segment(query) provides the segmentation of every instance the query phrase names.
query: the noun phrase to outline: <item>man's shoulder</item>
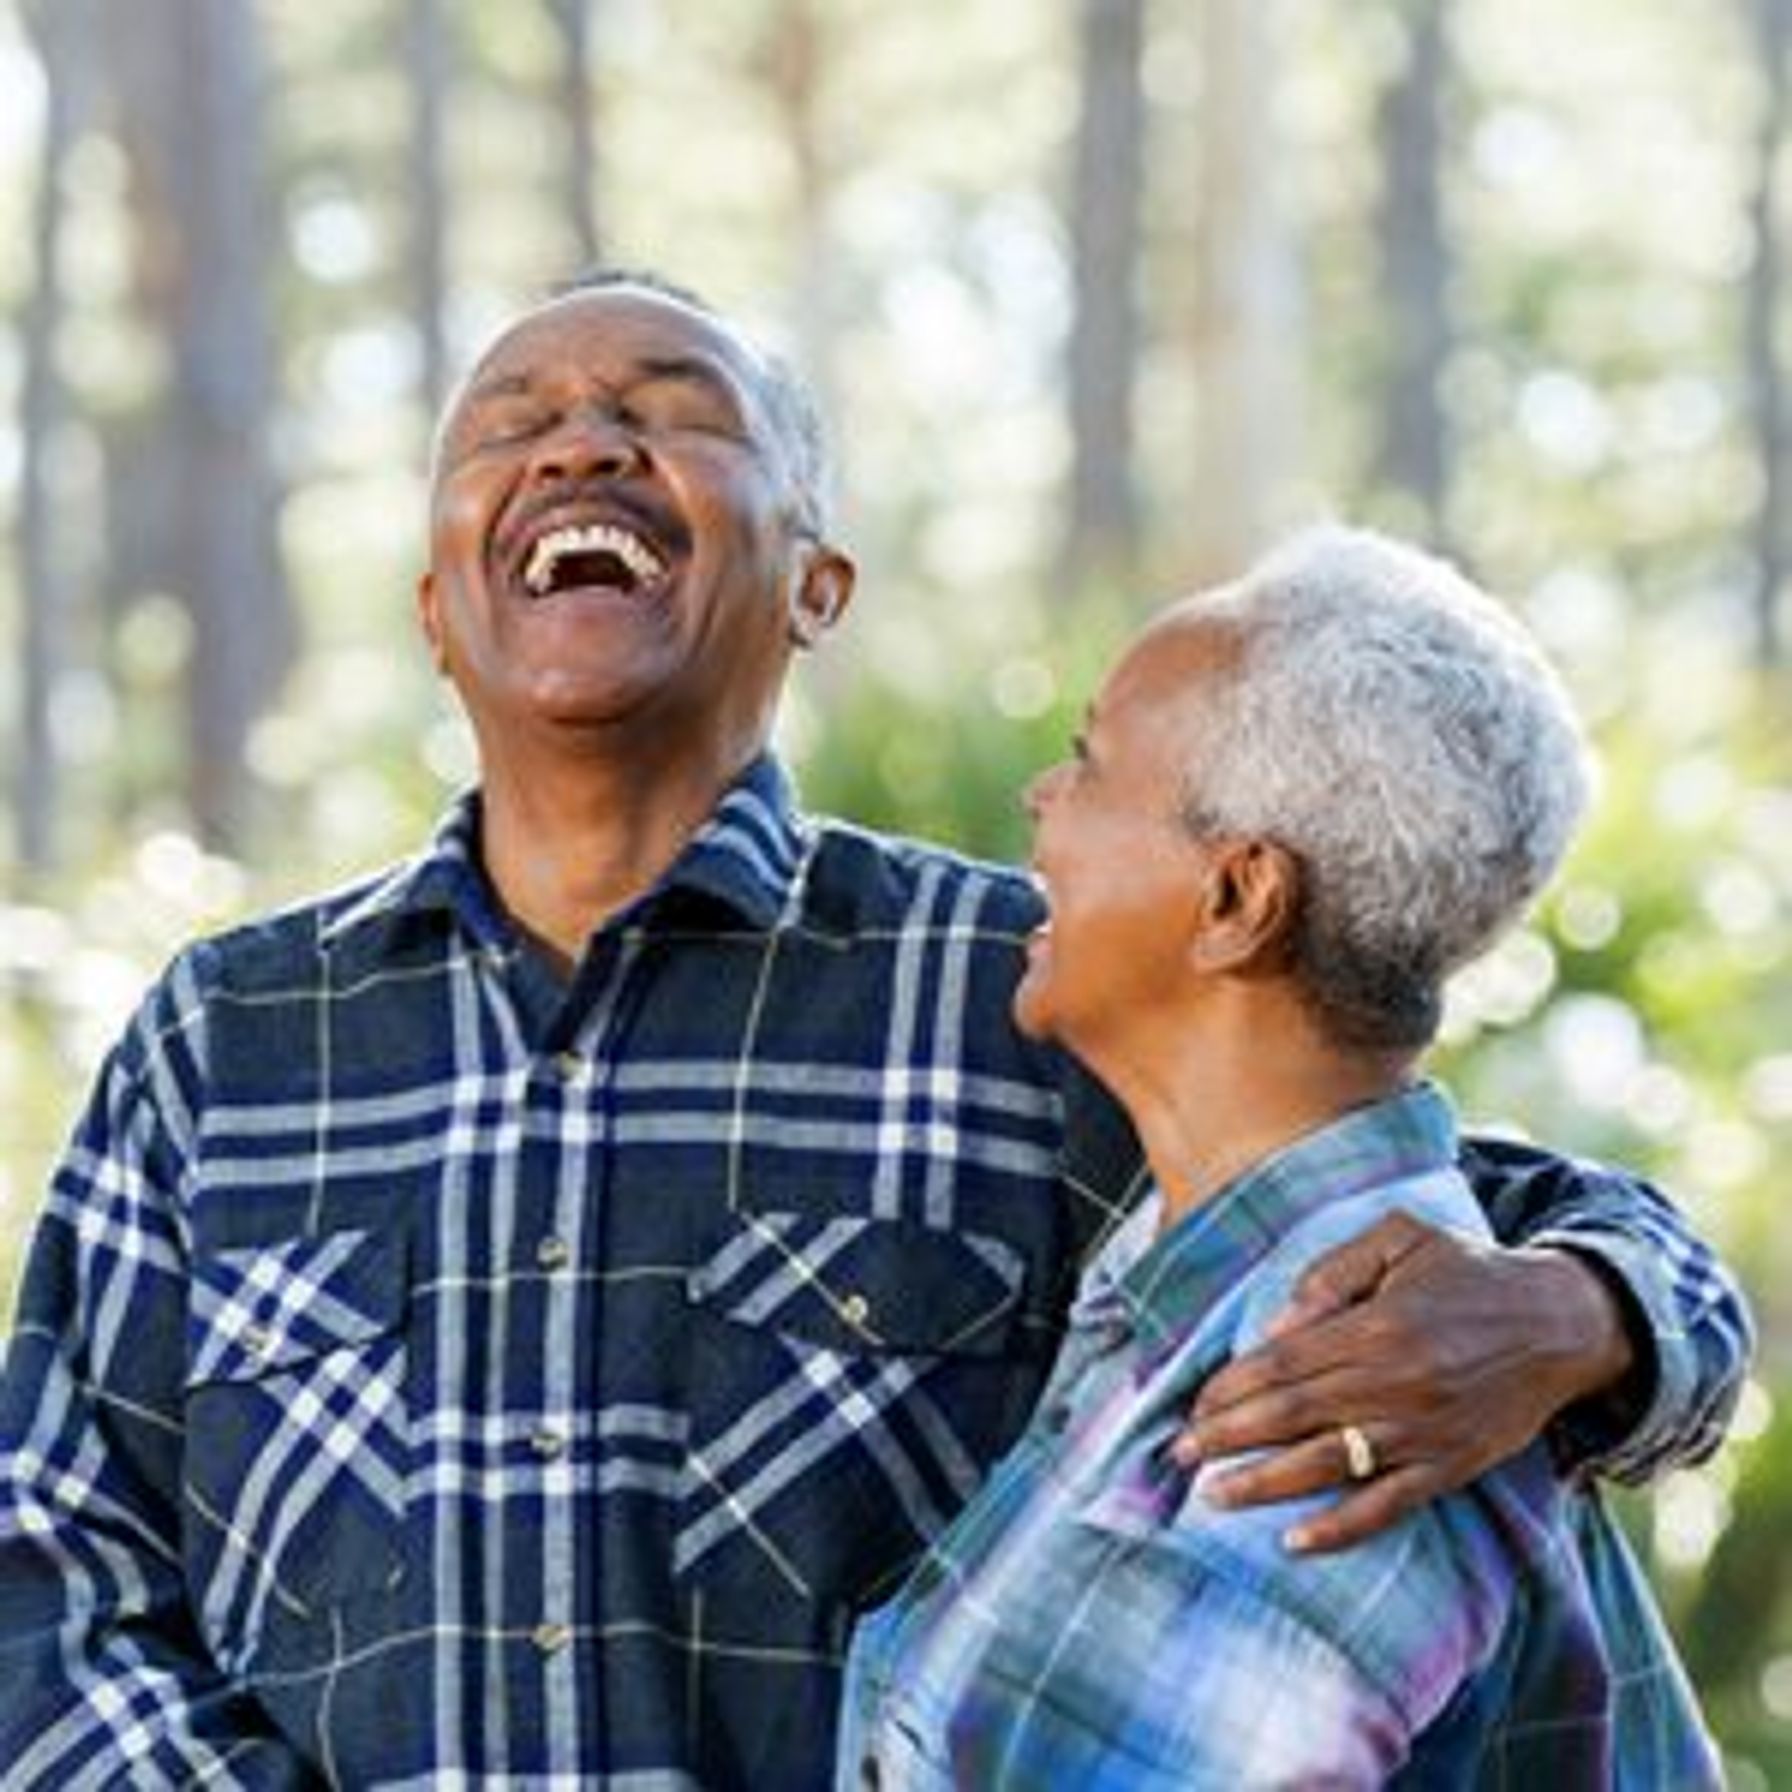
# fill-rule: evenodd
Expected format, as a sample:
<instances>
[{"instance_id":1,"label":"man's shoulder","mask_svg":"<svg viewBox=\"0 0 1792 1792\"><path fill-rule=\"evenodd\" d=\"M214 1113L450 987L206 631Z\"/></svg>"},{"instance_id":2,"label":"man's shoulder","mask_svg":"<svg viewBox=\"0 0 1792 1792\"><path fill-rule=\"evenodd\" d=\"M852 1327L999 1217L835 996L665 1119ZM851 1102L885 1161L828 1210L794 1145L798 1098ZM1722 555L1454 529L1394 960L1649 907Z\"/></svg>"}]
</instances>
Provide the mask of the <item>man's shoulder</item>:
<instances>
[{"instance_id":1,"label":"man's shoulder","mask_svg":"<svg viewBox=\"0 0 1792 1792\"><path fill-rule=\"evenodd\" d=\"M204 1078L204 1066L220 1061L220 1029L228 1037L237 1018L250 1035L272 1036L283 1022L309 1010L330 972L323 943L336 923L374 895L392 874L389 870L201 933L179 947L147 984L114 1043L113 1060L127 1077L156 1079L168 1072Z\"/></svg>"},{"instance_id":2,"label":"man's shoulder","mask_svg":"<svg viewBox=\"0 0 1792 1792\"><path fill-rule=\"evenodd\" d=\"M215 994L248 994L300 988L316 978L327 948L356 918L378 906L381 895L412 868L405 862L252 914L195 937L178 951L159 982L184 987L201 1000Z\"/></svg>"},{"instance_id":3,"label":"man's shoulder","mask_svg":"<svg viewBox=\"0 0 1792 1792\"><path fill-rule=\"evenodd\" d=\"M913 837L887 833L828 816L813 818L816 842L808 877L808 906L822 922L850 931L912 924L922 917L951 918L967 926L1019 938L1036 925L1042 914L1041 901L1027 876L1018 869Z\"/></svg>"}]
</instances>

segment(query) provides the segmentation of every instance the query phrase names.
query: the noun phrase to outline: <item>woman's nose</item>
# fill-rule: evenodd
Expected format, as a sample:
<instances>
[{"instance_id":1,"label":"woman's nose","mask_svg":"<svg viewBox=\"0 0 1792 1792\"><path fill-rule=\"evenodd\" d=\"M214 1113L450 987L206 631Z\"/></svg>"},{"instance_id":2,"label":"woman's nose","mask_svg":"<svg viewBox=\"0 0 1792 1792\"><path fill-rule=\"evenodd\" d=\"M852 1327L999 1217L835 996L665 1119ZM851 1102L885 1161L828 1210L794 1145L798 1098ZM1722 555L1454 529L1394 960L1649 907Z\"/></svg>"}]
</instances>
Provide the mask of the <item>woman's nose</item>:
<instances>
[{"instance_id":1,"label":"woman's nose","mask_svg":"<svg viewBox=\"0 0 1792 1792\"><path fill-rule=\"evenodd\" d=\"M1031 821L1037 822L1062 770L1062 765L1054 765L1035 775L1022 791L1021 806Z\"/></svg>"}]
</instances>

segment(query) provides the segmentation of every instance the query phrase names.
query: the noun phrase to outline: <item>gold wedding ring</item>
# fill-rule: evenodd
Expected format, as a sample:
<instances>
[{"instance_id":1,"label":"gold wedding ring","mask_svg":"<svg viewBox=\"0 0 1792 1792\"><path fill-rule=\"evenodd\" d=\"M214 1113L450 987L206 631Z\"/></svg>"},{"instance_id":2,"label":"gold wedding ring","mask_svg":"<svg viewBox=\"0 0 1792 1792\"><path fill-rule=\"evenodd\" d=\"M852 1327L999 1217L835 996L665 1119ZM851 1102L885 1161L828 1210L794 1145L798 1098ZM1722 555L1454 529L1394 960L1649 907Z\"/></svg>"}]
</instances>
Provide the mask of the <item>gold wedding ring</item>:
<instances>
[{"instance_id":1,"label":"gold wedding ring","mask_svg":"<svg viewBox=\"0 0 1792 1792\"><path fill-rule=\"evenodd\" d=\"M1377 1460L1374 1448L1364 1431L1356 1424L1346 1424L1340 1428L1340 1436L1344 1447L1349 1475L1354 1481L1364 1481L1373 1477L1377 1471Z\"/></svg>"}]
</instances>

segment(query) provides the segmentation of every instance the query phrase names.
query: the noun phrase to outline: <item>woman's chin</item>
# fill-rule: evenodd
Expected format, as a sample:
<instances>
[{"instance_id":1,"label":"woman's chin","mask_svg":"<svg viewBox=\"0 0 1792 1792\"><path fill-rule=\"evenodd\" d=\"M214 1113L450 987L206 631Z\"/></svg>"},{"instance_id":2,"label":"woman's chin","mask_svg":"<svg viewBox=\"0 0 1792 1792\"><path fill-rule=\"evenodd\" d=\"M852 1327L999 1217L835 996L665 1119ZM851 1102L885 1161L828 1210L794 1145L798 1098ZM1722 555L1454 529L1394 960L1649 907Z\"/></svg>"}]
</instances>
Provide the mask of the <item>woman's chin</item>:
<instances>
[{"instance_id":1,"label":"woman's chin","mask_svg":"<svg viewBox=\"0 0 1792 1792\"><path fill-rule=\"evenodd\" d=\"M1031 964L1017 987L1011 1005L1012 1018L1018 1031L1030 1039L1044 1042L1052 1037L1047 976L1037 964Z\"/></svg>"}]
</instances>

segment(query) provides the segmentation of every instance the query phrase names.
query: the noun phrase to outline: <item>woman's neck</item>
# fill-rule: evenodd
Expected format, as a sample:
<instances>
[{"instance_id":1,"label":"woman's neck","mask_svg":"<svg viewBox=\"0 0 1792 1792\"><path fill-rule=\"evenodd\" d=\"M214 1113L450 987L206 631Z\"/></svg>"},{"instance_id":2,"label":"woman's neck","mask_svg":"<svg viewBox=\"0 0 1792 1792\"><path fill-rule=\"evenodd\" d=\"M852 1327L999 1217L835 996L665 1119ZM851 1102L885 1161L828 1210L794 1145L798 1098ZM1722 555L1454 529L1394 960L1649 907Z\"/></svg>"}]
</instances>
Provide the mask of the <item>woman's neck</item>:
<instances>
[{"instance_id":1,"label":"woman's neck","mask_svg":"<svg viewBox=\"0 0 1792 1792\"><path fill-rule=\"evenodd\" d=\"M1135 1038L1128 1053L1090 1053L1087 1061L1129 1113L1163 1198L1162 1226L1166 1228L1273 1154L1352 1110L1398 1092L1410 1080L1414 1053L1343 1048L1323 1035L1303 1008L1254 1000L1159 1033L1157 1044L1143 1048Z\"/></svg>"}]
</instances>

